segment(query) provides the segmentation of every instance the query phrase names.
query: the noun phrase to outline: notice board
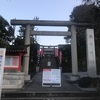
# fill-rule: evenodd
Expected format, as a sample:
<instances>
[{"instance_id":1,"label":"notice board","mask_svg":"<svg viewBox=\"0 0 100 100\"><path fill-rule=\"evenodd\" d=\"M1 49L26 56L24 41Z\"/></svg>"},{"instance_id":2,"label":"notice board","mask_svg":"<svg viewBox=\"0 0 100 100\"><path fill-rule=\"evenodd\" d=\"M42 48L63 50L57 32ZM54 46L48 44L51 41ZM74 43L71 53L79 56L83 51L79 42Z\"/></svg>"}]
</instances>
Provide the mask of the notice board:
<instances>
[{"instance_id":1,"label":"notice board","mask_svg":"<svg viewBox=\"0 0 100 100\"><path fill-rule=\"evenodd\" d=\"M44 87L48 87L52 86L53 87L61 87L61 70L59 69L43 69L42 82L42 86Z\"/></svg>"},{"instance_id":2,"label":"notice board","mask_svg":"<svg viewBox=\"0 0 100 100\"><path fill-rule=\"evenodd\" d=\"M18 68L19 66L19 56L6 56L5 59L5 66L3 67L8 68Z\"/></svg>"}]
</instances>

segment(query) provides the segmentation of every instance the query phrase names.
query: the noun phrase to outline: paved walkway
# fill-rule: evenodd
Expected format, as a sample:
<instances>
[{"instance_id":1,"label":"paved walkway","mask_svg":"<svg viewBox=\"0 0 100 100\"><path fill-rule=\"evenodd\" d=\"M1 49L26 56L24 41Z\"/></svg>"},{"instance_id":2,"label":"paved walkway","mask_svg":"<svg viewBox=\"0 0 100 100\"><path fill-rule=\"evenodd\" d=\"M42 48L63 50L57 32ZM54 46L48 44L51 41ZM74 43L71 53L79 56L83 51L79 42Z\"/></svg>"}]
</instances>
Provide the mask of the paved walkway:
<instances>
[{"instance_id":1,"label":"paved walkway","mask_svg":"<svg viewBox=\"0 0 100 100\"><path fill-rule=\"evenodd\" d=\"M31 82L24 86L23 91L37 92L43 92L41 93L45 92L46 93L50 92L54 93L52 92L56 93L57 91L57 93L62 92L75 91L81 91L79 89L72 84L67 82L67 78L63 73L61 76L61 87L42 87L42 72L38 72L34 77Z\"/></svg>"}]
</instances>

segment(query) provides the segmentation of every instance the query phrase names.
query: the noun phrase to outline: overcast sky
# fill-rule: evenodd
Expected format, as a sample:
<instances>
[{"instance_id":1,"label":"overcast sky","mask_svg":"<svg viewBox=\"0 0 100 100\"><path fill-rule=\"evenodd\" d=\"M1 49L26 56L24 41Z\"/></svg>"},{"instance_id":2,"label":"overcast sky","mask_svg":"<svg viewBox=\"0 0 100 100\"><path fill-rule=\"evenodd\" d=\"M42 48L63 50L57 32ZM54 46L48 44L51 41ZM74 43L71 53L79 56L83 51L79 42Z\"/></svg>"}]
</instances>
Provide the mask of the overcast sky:
<instances>
[{"instance_id":1,"label":"overcast sky","mask_svg":"<svg viewBox=\"0 0 100 100\"><path fill-rule=\"evenodd\" d=\"M2 15L9 23L11 19L27 19L31 20L35 18L33 17L39 17L39 20L69 20L69 16L71 13L74 7L80 4L81 4L81 0L0 0L0 15ZM65 43L65 39L64 41L63 37L48 37L40 36L42 37L37 37L38 42L43 45L54 45L61 44ZM59 28L61 27L37 27L39 31L40 30L46 30L53 31L51 30L58 31L65 31L68 29L64 27ZM16 33L14 34L18 34L18 27L16 29Z\"/></svg>"}]
</instances>

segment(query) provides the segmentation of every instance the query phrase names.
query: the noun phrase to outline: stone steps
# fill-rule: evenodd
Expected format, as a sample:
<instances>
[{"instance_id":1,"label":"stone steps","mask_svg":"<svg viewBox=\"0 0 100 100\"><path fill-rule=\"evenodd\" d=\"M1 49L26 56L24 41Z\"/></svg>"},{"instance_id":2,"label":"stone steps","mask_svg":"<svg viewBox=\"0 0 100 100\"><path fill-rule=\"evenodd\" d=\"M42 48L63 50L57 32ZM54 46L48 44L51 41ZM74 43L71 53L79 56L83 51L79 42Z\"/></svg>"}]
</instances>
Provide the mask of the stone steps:
<instances>
[{"instance_id":1,"label":"stone steps","mask_svg":"<svg viewBox=\"0 0 100 100\"><path fill-rule=\"evenodd\" d=\"M11 72L13 73L7 72L9 73L4 73L3 79L3 83L2 88L5 89L21 89L24 85L24 79L25 81L24 77L24 73L22 72Z\"/></svg>"},{"instance_id":2,"label":"stone steps","mask_svg":"<svg viewBox=\"0 0 100 100\"><path fill-rule=\"evenodd\" d=\"M44 68L57 68L57 66L55 58L51 57L49 58L44 58L41 60L40 67L40 71ZM48 66L47 64L49 60L51 62L51 66Z\"/></svg>"},{"instance_id":3,"label":"stone steps","mask_svg":"<svg viewBox=\"0 0 100 100\"><path fill-rule=\"evenodd\" d=\"M100 100L100 93L98 92L99 93L93 92L83 92L85 93L81 92L74 92L60 93L41 93L43 92L39 93L35 93L27 92L25 93L19 92L20 93L16 92L18 93L10 92L8 93L2 93L2 99L0 100Z\"/></svg>"}]
</instances>

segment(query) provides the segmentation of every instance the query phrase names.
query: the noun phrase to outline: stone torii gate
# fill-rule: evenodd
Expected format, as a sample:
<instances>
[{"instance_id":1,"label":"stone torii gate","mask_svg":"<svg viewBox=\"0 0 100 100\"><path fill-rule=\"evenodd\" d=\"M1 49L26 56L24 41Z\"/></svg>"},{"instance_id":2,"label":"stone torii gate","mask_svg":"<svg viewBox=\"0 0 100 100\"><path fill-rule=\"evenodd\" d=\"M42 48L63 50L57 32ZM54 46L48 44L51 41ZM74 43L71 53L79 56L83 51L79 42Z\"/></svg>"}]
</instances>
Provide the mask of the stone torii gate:
<instances>
[{"instance_id":1,"label":"stone torii gate","mask_svg":"<svg viewBox=\"0 0 100 100\"><path fill-rule=\"evenodd\" d=\"M19 20L13 19L15 20L11 20L11 24L14 25L24 25L26 26L25 39L25 45L30 45L30 36L31 34L36 35L40 35L55 36L65 36L70 35L71 37L71 47L72 63L72 77L71 75L70 80L74 81L78 79L79 78L78 75L78 68L77 53L77 47L76 32L76 27L80 27L85 26L85 27L90 26L90 24L84 23L76 23L69 21L58 21L42 20ZM71 32L67 32L66 30L66 32L62 32L56 31L57 32L51 31L33 31L31 30L31 26L56 26L63 27L61 26L65 27L69 27L71 28ZM30 47L28 47L27 50L27 54L24 55L24 63L23 61L24 65L23 63L25 75L28 76L29 61Z\"/></svg>"}]
</instances>

